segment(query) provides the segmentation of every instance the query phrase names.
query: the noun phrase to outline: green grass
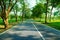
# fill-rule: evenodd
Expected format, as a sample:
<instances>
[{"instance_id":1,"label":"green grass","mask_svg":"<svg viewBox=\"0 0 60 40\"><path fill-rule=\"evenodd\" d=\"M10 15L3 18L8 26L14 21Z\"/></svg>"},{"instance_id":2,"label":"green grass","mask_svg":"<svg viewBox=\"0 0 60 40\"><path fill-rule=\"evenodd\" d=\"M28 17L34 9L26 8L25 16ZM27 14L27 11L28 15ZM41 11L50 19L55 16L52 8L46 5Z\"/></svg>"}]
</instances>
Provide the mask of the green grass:
<instances>
[{"instance_id":1,"label":"green grass","mask_svg":"<svg viewBox=\"0 0 60 40\"><path fill-rule=\"evenodd\" d=\"M60 22L52 22L48 24L47 25L54 28L58 30L60 30Z\"/></svg>"},{"instance_id":2,"label":"green grass","mask_svg":"<svg viewBox=\"0 0 60 40\"><path fill-rule=\"evenodd\" d=\"M8 20L9 24L16 22L16 20L15 19L12 19ZM4 20L0 19L0 25L3 25L3 21ZM18 21L20 21L19 18Z\"/></svg>"},{"instance_id":3,"label":"green grass","mask_svg":"<svg viewBox=\"0 0 60 40\"><path fill-rule=\"evenodd\" d=\"M14 18L13 20L9 20L9 23L17 22L16 21Z\"/></svg>"},{"instance_id":4,"label":"green grass","mask_svg":"<svg viewBox=\"0 0 60 40\"><path fill-rule=\"evenodd\" d=\"M60 30L60 19L55 19L57 20L53 20L47 24L49 26L54 28L58 30Z\"/></svg>"},{"instance_id":5,"label":"green grass","mask_svg":"<svg viewBox=\"0 0 60 40\"><path fill-rule=\"evenodd\" d=\"M3 25L3 22L1 18L0 21L0 25Z\"/></svg>"},{"instance_id":6,"label":"green grass","mask_svg":"<svg viewBox=\"0 0 60 40\"><path fill-rule=\"evenodd\" d=\"M16 22L15 19L13 20L9 20L9 22L8 20L9 24L15 22ZM1 19L0 21L0 25L3 25L3 21Z\"/></svg>"}]
</instances>

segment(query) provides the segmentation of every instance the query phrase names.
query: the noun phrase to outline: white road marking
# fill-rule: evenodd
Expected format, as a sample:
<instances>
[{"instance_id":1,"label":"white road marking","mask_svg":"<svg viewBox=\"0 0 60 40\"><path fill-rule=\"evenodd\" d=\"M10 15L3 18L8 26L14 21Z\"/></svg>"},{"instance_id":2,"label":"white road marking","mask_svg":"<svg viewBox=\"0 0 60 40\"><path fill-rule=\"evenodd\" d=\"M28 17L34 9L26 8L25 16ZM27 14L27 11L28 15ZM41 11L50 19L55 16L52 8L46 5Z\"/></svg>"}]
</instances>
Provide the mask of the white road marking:
<instances>
[{"instance_id":1,"label":"white road marking","mask_svg":"<svg viewBox=\"0 0 60 40\"><path fill-rule=\"evenodd\" d=\"M37 27L32 23L38 32L40 36L41 36L43 40L45 40L45 39L41 33L42 32L38 31Z\"/></svg>"}]
</instances>

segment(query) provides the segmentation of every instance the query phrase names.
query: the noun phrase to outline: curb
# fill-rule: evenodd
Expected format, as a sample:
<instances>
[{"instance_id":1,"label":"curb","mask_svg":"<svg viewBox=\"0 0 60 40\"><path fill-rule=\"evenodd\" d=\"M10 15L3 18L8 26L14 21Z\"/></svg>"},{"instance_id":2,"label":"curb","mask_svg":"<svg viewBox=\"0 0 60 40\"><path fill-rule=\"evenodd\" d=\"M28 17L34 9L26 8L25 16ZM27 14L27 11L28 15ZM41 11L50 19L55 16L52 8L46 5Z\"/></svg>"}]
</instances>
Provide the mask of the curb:
<instances>
[{"instance_id":1,"label":"curb","mask_svg":"<svg viewBox=\"0 0 60 40\"><path fill-rule=\"evenodd\" d=\"M59 32L60 32L60 31L54 28L52 28L52 27L45 24L39 23L40 24L50 28L55 30Z\"/></svg>"},{"instance_id":2,"label":"curb","mask_svg":"<svg viewBox=\"0 0 60 40\"><path fill-rule=\"evenodd\" d=\"M57 31L54 33L58 33L60 36L60 31L56 29L49 26L48 25L39 23L40 24L46 26L44 27L52 28L50 29ZM35 23L36 23L36 22L35 21Z\"/></svg>"}]
</instances>

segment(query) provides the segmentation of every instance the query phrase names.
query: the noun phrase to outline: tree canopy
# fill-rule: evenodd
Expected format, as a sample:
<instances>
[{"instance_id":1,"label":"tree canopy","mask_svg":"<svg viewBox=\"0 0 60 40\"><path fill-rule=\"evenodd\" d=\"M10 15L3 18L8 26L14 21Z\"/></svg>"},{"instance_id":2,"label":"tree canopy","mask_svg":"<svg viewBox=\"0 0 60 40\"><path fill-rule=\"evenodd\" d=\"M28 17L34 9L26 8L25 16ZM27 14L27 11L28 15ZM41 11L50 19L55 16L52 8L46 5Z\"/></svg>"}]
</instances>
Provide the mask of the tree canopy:
<instances>
[{"instance_id":1,"label":"tree canopy","mask_svg":"<svg viewBox=\"0 0 60 40\"><path fill-rule=\"evenodd\" d=\"M39 3L39 4L36 5L32 10L32 16L35 17L41 17L41 16L44 12L45 11L44 4Z\"/></svg>"}]
</instances>

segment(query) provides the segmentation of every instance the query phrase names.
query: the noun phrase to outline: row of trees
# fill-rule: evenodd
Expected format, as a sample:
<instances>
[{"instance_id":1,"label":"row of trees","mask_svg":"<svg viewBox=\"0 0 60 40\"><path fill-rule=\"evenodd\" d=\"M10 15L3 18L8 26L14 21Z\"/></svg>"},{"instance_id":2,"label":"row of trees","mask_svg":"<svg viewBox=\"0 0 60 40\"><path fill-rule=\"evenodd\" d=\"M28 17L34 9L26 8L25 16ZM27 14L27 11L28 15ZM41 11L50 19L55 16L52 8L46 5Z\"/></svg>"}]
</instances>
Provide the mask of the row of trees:
<instances>
[{"instance_id":1,"label":"row of trees","mask_svg":"<svg viewBox=\"0 0 60 40\"><path fill-rule=\"evenodd\" d=\"M32 11L31 10L28 5L29 5L28 1L26 0L0 0L0 16L3 20L4 26L5 24L5 28L7 28L9 23L8 22L8 17L11 11L14 12L15 17L16 19L16 23L18 21L17 17L18 19L17 15L18 17L18 12L22 13L22 17L21 17L23 22L24 18L30 18L32 16L34 18L35 17L40 17L41 19L42 14L45 13L45 23L47 23L47 18L48 20L47 16L49 12L50 13L49 17L50 15L50 20L51 22L51 17L53 8L54 8L58 7L59 9L60 1L58 0L43 0L45 2L41 3L42 0L38 0L38 1L36 0L36 5L37 6L33 7ZM48 8L51 6L51 9ZM32 13L32 14L31 16L31 11ZM39 1L39 3L37 2ZM17 5L17 3L18 3L18 4ZM19 7L19 5L20 5L20 6Z\"/></svg>"},{"instance_id":2,"label":"row of trees","mask_svg":"<svg viewBox=\"0 0 60 40\"><path fill-rule=\"evenodd\" d=\"M44 0L42 1L46 1L42 3L41 1L43 0L38 0L41 2L38 3L37 0L35 0L37 1L35 2L39 4L36 4L35 8L34 6L32 12L33 12L32 16L34 17L38 17L41 18L44 12L45 14L45 23L47 23L48 15L49 12L50 16L49 14L50 18L51 19L49 19L51 23L52 15L53 13L52 12L53 8L55 8L59 7L60 3L60 1L58 0ZM49 8L51 5L51 9ZM56 14L56 13L55 12L55 14Z\"/></svg>"},{"instance_id":3,"label":"row of trees","mask_svg":"<svg viewBox=\"0 0 60 40\"><path fill-rule=\"evenodd\" d=\"M0 17L3 19L3 23L6 29L9 25L8 19L10 12L14 12L15 18L16 18L16 22L19 20L17 19L18 17L17 18L18 14L16 13L20 12L21 13L22 11L22 20L23 22L23 18L28 15L25 13L28 13L30 10L26 3L28 1L22 0L0 0ZM20 5L20 6L19 7L19 5ZM26 14L26 15L25 16L25 14Z\"/></svg>"}]
</instances>

